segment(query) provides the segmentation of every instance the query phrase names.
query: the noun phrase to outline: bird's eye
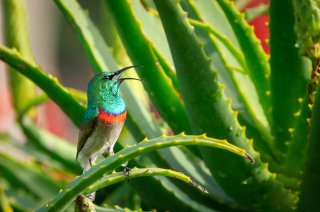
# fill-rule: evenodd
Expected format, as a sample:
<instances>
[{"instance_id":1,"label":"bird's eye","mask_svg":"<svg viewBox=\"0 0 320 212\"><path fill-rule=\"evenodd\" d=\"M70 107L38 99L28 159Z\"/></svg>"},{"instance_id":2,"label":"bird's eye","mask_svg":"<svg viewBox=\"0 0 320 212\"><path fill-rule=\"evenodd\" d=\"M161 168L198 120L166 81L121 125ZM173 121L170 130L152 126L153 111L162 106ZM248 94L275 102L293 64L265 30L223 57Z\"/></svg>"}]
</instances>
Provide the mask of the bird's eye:
<instances>
[{"instance_id":1,"label":"bird's eye","mask_svg":"<svg viewBox=\"0 0 320 212\"><path fill-rule=\"evenodd\" d=\"M108 80L112 80L113 76L114 75L107 75L109 76L105 76L104 79Z\"/></svg>"}]
</instances>

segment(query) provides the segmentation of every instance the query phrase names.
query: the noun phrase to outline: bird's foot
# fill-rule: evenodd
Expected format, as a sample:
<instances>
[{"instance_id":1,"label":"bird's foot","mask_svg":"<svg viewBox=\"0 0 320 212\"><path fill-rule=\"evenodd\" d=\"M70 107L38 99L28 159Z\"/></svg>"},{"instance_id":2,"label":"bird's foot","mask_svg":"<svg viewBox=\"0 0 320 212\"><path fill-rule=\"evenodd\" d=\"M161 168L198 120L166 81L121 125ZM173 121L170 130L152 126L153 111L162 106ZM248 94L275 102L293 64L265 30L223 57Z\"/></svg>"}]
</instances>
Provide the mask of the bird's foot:
<instances>
[{"instance_id":1,"label":"bird's foot","mask_svg":"<svg viewBox=\"0 0 320 212\"><path fill-rule=\"evenodd\" d=\"M131 168L128 167L128 162L126 162L124 163L120 166L124 168L123 172L124 170L124 176L129 178L131 173ZM129 179L128 180L129 182Z\"/></svg>"},{"instance_id":2,"label":"bird's foot","mask_svg":"<svg viewBox=\"0 0 320 212\"><path fill-rule=\"evenodd\" d=\"M129 177L131 173L131 168L130 168L126 166L124 166L124 176L129 178ZM129 180L129 179L128 178L128 180Z\"/></svg>"},{"instance_id":3,"label":"bird's foot","mask_svg":"<svg viewBox=\"0 0 320 212\"><path fill-rule=\"evenodd\" d=\"M96 192L92 192L92 193L86 195L87 199L88 198L93 202L95 200Z\"/></svg>"}]
</instances>

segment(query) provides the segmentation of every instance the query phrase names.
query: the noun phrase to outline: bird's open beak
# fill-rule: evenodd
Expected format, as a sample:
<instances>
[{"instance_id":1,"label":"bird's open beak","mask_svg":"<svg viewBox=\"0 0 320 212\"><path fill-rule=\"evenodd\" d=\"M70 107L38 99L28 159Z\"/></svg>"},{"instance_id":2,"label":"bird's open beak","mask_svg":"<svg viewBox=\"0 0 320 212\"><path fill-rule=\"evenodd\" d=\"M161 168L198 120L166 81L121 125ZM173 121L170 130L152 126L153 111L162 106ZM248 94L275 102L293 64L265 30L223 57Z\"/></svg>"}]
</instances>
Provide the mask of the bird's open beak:
<instances>
[{"instance_id":1,"label":"bird's open beak","mask_svg":"<svg viewBox=\"0 0 320 212\"><path fill-rule=\"evenodd\" d=\"M121 83L126 80L136 80L141 81L140 79L134 78L129 78L131 77L125 78L121 78L121 76L124 72L125 71L132 68L139 68L144 66L138 66L132 65L134 66L129 66L119 70L114 73L117 78L116 79L117 82L120 83Z\"/></svg>"}]
</instances>

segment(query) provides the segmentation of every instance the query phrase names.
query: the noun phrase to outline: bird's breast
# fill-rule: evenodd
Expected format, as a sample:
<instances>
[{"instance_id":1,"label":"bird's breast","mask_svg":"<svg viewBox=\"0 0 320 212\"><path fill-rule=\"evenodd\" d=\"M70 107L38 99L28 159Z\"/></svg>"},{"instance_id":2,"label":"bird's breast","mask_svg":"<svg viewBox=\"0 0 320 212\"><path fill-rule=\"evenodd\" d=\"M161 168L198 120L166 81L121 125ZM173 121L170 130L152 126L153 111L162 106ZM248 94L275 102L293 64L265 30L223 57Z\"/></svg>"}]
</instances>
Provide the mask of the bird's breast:
<instances>
[{"instance_id":1,"label":"bird's breast","mask_svg":"<svg viewBox=\"0 0 320 212\"><path fill-rule=\"evenodd\" d=\"M126 118L127 112L127 110L125 110L120 114L114 114L107 112L103 110L100 110L99 113L98 120L104 123L105 124L109 125L116 124L120 124L124 122Z\"/></svg>"}]
</instances>

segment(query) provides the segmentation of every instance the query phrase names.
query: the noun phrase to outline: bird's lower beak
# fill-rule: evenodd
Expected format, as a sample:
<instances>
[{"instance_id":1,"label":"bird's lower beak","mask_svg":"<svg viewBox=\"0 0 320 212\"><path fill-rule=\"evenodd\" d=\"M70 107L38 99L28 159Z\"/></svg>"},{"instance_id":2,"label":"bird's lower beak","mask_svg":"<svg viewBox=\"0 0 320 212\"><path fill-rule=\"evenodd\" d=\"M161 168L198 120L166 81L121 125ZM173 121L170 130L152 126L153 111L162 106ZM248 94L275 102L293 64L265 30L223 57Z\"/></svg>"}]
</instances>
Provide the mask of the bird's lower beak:
<instances>
[{"instance_id":1,"label":"bird's lower beak","mask_svg":"<svg viewBox=\"0 0 320 212\"><path fill-rule=\"evenodd\" d=\"M126 80L135 80L142 81L139 79L135 78L131 78L127 77L129 78L120 78L116 80L118 81L116 82L121 83Z\"/></svg>"},{"instance_id":2,"label":"bird's lower beak","mask_svg":"<svg viewBox=\"0 0 320 212\"><path fill-rule=\"evenodd\" d=\"M134 78L129 78L131 77L125 78L121 78L121 76L124 72L125 71L132 68L139 68L143 66L139 66L133 65L134 66L129 66L119 70L115 72L115 74L117 77L117 83L120 83L120 85L123 81L128 80L136 80L141 81L140 79Z\"/></svg>"}]
</instances>

